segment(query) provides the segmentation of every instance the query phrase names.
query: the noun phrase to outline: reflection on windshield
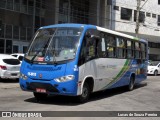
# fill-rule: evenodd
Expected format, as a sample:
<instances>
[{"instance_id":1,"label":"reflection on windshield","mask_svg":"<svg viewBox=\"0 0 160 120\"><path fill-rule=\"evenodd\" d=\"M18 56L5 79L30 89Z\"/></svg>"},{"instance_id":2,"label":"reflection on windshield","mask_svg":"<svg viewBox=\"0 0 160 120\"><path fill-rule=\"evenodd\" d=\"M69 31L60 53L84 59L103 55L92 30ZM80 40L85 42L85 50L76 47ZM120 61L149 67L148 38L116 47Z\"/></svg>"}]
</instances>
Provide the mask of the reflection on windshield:
<instances>
[{"instance_id":1,"label":"reflection on windshield","mask_svg":"<svg viewBox=\"0 0 160 120\"><path fill-rule=\"evenodd\" d=\"M48 28L46 29L42 29L38 31L29 49L28 54L24 57L27 59L32 61L45 62L51 62L55 63L55 62L68 60L76 58L75 57L79 41L79 38L81 34L81 29L75 28Z\"/></svg>"},{"instance_id":2,"label":"reflection on windshield","mask_svg":"<svg viewBox=\"0 0 160 120\"><path fill-rule=\"evenodd\" d=\"M159 62L157 61L152 61L151 63L150 61L148 65L151 66L157 66Z\"/></svg>"}]
</instances>

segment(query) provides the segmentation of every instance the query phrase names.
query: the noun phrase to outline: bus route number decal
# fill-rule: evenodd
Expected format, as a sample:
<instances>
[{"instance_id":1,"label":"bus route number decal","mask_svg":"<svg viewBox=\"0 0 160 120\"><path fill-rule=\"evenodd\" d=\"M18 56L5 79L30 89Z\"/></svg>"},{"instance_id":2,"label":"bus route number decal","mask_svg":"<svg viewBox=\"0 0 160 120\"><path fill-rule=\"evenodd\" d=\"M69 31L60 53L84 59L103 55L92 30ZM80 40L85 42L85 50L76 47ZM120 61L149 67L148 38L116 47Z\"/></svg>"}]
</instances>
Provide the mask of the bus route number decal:
<instances>
[{"instance_id":1,"label":"bus route number decal","mask_svg":"<svg viewBox=\"0 0 160 120\"><path fill-rule=\"evenodd\" d=\"M36 76L36 73L32 72L28 72L28 76Z\"/></svg>"}]
</instances>

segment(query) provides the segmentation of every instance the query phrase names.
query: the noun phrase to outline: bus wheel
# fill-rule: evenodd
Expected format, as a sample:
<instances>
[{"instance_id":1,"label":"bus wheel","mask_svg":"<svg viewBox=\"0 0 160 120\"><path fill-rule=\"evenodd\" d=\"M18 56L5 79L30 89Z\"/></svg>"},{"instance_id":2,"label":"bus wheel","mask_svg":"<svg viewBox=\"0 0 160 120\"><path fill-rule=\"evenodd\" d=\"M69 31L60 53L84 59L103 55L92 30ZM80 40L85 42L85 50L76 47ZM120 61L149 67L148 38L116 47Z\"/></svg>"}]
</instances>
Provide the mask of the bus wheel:
<instances>
[{"instance_id":1,"label":"bus wheel","mask_svg":"<svg viewBox=\"0 0 160 120\"><path fill-rule=\"evenodd\" d=\"M128 86L128 90L131 91L133 90L134 86L134 78L135 77L131 76L129 85Z\"/></svg>"},{"instance_id":2,"label":"bus wheel","mask_svg":"<svg viewBox=\"0 0 160 120\"><path fill-rule=\"evenodd\" d=\"M37 101L38 100L45 100L43 99L47 98L48 95L44 93L38 93L34 92L33 94Z\"/></svg>"},{"instance_id":3,"label":"bus wheel","mask_svg":"<svg viewBox=\"0 0 160 120\"><path fill-rule=\"evenodd\" d=\"M78 97L78 102L83 103L88 101L90 94L90 89L88 83L85 83L82 90L82 94L79 96Z\"/></svg>"},{"instance_id":4,"label":"bus wheel","mask_svg":"<svg viewBox=\"0 0 160 120\"><path fill-rule=\"evenodd\" d=\"M157 76L158 75L158 71L156 69L154 72L154 76Z\"/></svg>"}]
</instances>

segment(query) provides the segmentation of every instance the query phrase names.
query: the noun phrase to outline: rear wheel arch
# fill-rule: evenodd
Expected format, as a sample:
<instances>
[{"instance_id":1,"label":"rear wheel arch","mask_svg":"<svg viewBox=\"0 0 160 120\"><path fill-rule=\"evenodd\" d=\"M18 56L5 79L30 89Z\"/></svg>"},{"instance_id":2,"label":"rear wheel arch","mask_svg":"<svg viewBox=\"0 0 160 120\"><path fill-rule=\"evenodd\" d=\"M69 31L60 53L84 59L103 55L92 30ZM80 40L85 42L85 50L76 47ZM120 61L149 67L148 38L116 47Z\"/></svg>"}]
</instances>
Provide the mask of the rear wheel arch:
<instances>
[{"instance_id":1,"label":"rear wheel arch","mask_svg":"<svg viewBox=\"0 0 160 120\"><path fill-rule=\"evenodd\" d=\"M135 82L136 77L135 73L132 73L129 79L129 83L128 88L129 91L133 90Z\"/></svg>"}]
</instances>

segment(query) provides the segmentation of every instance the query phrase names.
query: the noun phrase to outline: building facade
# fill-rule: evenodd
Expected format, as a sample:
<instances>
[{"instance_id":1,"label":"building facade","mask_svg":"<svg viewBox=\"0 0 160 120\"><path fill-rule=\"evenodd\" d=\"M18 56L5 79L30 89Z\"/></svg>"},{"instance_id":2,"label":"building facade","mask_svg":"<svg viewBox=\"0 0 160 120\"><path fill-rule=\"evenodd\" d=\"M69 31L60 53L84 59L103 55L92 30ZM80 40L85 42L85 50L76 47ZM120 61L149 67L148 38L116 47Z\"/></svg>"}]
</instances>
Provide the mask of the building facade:
<instances>
[{"instance_id":1,"label":"building facade","mask_svg":"<svg viewBox=\"0 0 160 120\"><path fill-rule=\"evenodd\" d=\"M42 26L60 23L80 23L97 25L103 27L114 30L133 35L135 36L136 14L137 0L77 0L0 0L0 24L3 23L0 27L0 53L5 53L9 54L18 52L25 53L33 35L40 26ZM141 0L141 7L142 7L140 11L139 37L145 39L149 41L149 48L150 58L148 59L155 60L160 60L160 12L159 14L160 8L160 0Z\"/></svg>"},{"instance_id":2,"label":"building facade","mask_svg":"<svg viewBox=\"0 0 160 120\"><path fill-rule=\"evenodd\" d=\"M160 0L140 0L140 4L139 21L139 30L138 37L146 39L149 43L149 49L148 47L149 53L149 59L152 60L160 60L160 11ZM137 0L113 0L112 3L112 11L109 12L112 12L112 27L111 29L129 34L135 36L136 21L137 5Z\"/></svg>"}]
</instances>

